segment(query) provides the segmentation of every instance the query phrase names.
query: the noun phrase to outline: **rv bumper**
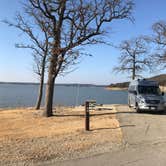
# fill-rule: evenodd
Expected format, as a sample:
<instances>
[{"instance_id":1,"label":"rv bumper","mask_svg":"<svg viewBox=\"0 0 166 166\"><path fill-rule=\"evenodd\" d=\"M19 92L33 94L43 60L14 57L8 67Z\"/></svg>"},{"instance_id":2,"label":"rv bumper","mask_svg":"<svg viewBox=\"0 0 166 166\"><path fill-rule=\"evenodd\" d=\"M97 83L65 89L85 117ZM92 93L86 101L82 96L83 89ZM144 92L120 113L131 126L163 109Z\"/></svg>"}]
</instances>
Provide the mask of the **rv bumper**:
<instances>
[{"instance_id":1,"label":"rv bumper","mask_svg":"<svg viewBox=\"0 0 166 166\"><path fill-rule=\"evenodd\" d=\"M163 105L139 105L139 109L143 110L152 111L165 111L165 106Z\"/></svg>"}]
</instances>

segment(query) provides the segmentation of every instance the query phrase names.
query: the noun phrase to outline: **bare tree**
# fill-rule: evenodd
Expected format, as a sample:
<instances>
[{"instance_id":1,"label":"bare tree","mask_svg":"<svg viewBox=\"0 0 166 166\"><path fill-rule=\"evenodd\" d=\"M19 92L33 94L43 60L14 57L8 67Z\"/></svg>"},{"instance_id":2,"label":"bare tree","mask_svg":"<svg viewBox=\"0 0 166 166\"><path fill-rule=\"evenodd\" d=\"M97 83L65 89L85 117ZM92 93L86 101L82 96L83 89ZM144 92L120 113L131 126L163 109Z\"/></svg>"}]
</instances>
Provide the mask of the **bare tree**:
<instances>
[{"instance_id":1,"label":"bare tree","mask_svg":"<svg viewBox=\"0 0 166 166\"><path fill-rule=\"evenodd\" d=\"M77 49L85 45L92 44L96 44L102 41L104 39L98 38L105 35L108 29L104 25L113 21L119 19L131 19L131 13L133 8L133 4L132 0L76 0L78 1L72 0L28 0L27 7L33 8L34 13L38 16L42 15L42 21L48 23L49 28L48 32L51 37L51 54L49 62L48 79L46 89L46 93L45 108L44 115L48 117L52 115L53 95L54 91L54 82L60 71L71 64L75 64L74 63L80 55Z\"/></svg>"},{"instance_id":2,"label":"bare tree","mask_svg":"<svg viewBox=\"0 0 166 166\"><path fill-rule=\"evenodd\" d=\"M40 109L41 102L42 100L43 92L44 78L46 66L48 59L50 49L49 42L48 26L44 24L46 23L41 21L43 20L42 19L38 19L39 16L35 16L37 15L33 12L33 8L25 8L24 11L25 16L22 16L20 13L16 14L16 18L14 23L4 20L3 22L18 29L29 37L27 44L23 43L16 44L16 47L19 48L23 48L30 49L32 52L33 57L34 61L34 72L39 76L40 82L39 87L37 100L36 104L36 108L37 110ZM29 20L25 18L30 18L28 17L32 18ZM38 34L40 34L40 38L39 36ZM33 28L32 26L33 24Z\"/></svg>"},{"instance_id":3,"label":"bare tree","mask_svg":"<svg viewBox=\"0 0 166 166\"><path fill-rule=\"evenodd\" d=\"M141 37L140 37L129 40L123 41L118 48L121 52L121 54L119 58L119 65L113 69L114 71L119 72L126 72L130 74L131 74L131 78L134 79L137 77L140 77L140 73L146 69L146 68L151 66L151 61L149 57L148 56L149 48L146 41Z\"/></svg>"},{"instance_id":4,"label":"bare tree","mask_svg":"<svg viewBox=\"0 0 166 166\"><path fill-rule=\"evenodd\" d=\"M153 53L152 56L154 64L154 66L158 67L157 66L161 69L161 68L165 68L166 66L166 22L164 21L160 21L155 23L154 23L152 27L153 33L153 35L149 37L147 37L147 40L155 44L155 48Z\"/></svg>"}]
</instances>

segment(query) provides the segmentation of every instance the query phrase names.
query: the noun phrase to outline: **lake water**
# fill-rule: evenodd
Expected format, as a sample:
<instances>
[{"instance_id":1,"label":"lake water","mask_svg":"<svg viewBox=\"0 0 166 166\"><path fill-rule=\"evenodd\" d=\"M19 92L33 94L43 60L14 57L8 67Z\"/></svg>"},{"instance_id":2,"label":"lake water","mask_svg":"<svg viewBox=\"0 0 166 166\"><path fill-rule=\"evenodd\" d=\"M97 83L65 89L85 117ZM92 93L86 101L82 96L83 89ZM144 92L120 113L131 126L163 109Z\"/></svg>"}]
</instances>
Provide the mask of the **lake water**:
<instances>
[{"instance_id":1,"label":"lake water","mask_svg":"<svg viewBox=\"0 0 166 166\"><path fill-rule=\"evenodd\" d=\"M86 100L95 100L100 104L126 104L127 102L127 91L123 91L119 90L117 91L113 91L107 90L103 87L76 85L76 86L55 85L54 98L54 105L59 105L72 106L79 105L83 104ZM0 84L0 108L9 107L22 107L35 106L35 104L38 92L38 85L36 84ZM44 95L43 98L42 105L44 105ZM44 88L44 93L45 91L45 86Z\"/></svg>"}]
</instances>

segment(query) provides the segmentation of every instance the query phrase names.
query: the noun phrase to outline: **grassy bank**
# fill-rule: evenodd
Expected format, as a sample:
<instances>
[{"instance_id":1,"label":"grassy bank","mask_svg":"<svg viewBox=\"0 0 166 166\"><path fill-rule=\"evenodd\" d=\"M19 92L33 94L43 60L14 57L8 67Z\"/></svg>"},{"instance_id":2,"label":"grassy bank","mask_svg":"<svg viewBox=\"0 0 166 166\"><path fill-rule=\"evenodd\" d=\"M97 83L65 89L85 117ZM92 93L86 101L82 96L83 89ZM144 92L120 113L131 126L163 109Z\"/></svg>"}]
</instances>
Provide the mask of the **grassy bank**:
<instances>
[{"instance_id":1,"label":"grassy bank","mask_svg":"<svg viewBox=\"0 0 166 166\"><path fill-rule=\"evenodd\" d=\"M83 157L105 152L111 150L113 146L121 143L122 135L119 125L118 121L116 120L115 111L114 107L101 107L99 111L92 111L91 124L91 131L85 133L84 126L84 107L70 108L58 108L54 117L48 118L41 117L39 112L32 109L20 109L0 111L0 122L1 126L0 133L0 165L16 165L20 163L25 164L35 163L45 161L54 160L58 161L63 160L74 158Z\"/></svg>"}]
</instances>

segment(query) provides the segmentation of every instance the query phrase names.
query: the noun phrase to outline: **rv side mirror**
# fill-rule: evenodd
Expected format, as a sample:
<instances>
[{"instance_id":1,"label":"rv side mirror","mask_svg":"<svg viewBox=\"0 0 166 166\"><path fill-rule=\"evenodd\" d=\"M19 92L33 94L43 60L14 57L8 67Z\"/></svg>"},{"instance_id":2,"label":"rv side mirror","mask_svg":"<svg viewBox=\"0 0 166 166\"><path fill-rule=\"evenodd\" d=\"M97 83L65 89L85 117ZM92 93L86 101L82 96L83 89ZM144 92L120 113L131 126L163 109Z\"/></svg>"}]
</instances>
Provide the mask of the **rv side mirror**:
<instances>
[{"instance_id":1,"label":"rv side mirror","mask_svg":"<svg viewBox=\"0 0 166 166\"><path fill-rule=\"evenodd\" d=\"M161 96L164 96L164 92L160 93L163 95Z\"/></svg>"},{"instance_id":2,"label":"rv side mirror","mask_svg":"<svg viewBox=\"0 0 166 166\"><path fill-rule=\"evenodd\" d=\"M133 94L136 95L137 95L137 91L133 91Z\"/></svg>"}]
</instances>

